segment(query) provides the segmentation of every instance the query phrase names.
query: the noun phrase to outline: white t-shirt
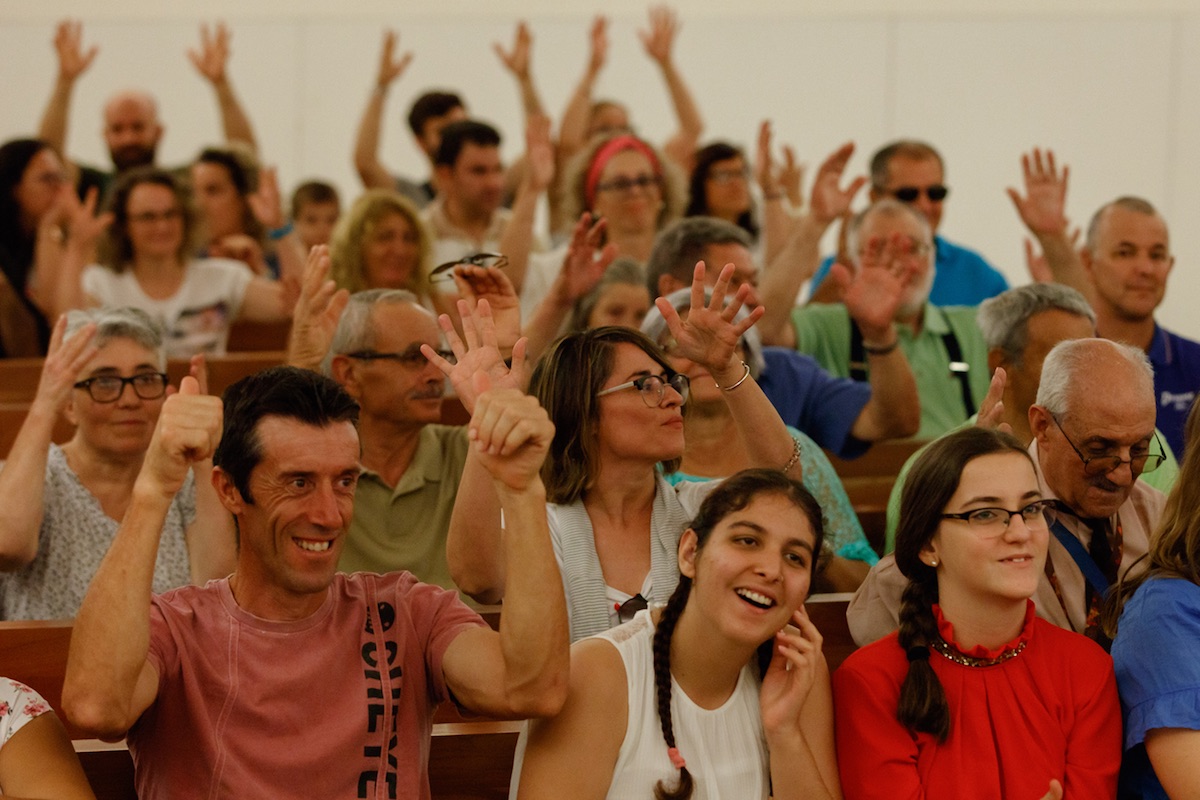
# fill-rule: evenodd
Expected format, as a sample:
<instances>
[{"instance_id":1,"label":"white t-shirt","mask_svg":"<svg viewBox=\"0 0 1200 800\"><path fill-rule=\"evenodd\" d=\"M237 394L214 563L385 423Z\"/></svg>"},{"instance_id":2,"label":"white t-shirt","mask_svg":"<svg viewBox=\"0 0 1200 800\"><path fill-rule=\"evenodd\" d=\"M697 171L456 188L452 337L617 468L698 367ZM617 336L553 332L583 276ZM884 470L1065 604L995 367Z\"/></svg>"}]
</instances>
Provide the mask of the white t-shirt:
<instances>
[{"instance_id":1,"label":"white t-shirt","mask_svg":"<svg viewBox=\"0 0 1200 800\"><path fill-rule=\"evenodd\" d=\"M117 272L97 264L87 267L82 274L83 291L104 307L132 306L144 310L163 325L165 333L165 343L168 358L188 358L198 353L221 355L225 354L230 324L238 316L253 273L242 262L215 257L189 260L180 289L171 298L157 299L149 297L143 290L132 270Z\"/></svg>"}]
</instances>

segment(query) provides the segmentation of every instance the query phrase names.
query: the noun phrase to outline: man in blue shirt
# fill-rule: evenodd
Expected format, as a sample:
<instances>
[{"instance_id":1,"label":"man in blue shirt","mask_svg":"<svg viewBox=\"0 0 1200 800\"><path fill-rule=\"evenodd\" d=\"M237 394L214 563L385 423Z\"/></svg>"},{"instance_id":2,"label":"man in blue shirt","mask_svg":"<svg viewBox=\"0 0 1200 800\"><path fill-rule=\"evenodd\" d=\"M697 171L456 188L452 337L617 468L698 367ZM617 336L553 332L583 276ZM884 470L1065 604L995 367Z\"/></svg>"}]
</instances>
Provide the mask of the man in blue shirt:
<instances>
[{"instance_id":1,"label":"man in blue shirt","mask_svg":"<svg viewBox=\"0 0 1200 800\"><path fill-rule=\"evenodd\" d=\"M872 203L887 197L895 198L921 211L934 233L935 275L929 299L935 306L973 306L1008 289L1008 284L1003 275L972 250L952 243L937 235L949 190L944 181L944 163L939 153L929 144L913 140L901 140L890 143L876 152L871 161L871 186L869 196ZM835 257L824 260L812 280L812 292L816 290L827 274Z\"/></svg>"}]
</instances>

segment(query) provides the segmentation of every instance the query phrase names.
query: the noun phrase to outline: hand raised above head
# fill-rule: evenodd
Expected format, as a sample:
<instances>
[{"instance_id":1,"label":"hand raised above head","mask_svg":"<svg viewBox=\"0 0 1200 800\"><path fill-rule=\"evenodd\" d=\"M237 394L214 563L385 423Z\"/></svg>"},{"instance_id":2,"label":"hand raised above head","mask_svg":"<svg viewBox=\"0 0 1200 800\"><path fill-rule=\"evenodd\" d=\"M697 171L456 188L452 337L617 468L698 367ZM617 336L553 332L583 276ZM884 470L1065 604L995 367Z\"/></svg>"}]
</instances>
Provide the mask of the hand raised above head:
<instances>
[{"instance_id":1,"label":"hand raised above head","mask_svg":"<svg viewBox=\"0 0 1200 800\"><path fill-rule=\"evenodd\" d=\"M500 43L494 43L493 48L502 63L509 72L519 79L528 78L530 73L532 46L532 35L526 22L522 20L517 24L511 49L506 51Z\"/></svg>"},{"instance_id":2,"label":"hand raised above head","mask_svg":"<svg viewBox=\"0 0 1200 800\"><path fill-rule=\"evenodd\" d=\"M594 18L593 23L589 31L589 41L590 45L588 69L589 74L594 76L602 70L607 60L608 45L607 30L608 21L606 17L599 15Z\"/></svg>"},{"instance_id":3,"label":"hand raised above head","mask_svg":"<svg viewBox=\"0 0 1200 800\"><path fill-rule=\"evenodd\" d=\"M853 142L847 142L827 157L818 168L811 191L810 212L818 223L825 225L830 224L849 210L854 197L866 182L866 176L859 176L852 180L850 184L844 188L839 185L855 147Z\"/></svg>"},{"instance_id":4,"label":"hand raised above head","mask_svg":"<svg viewBox=\"0 0 1200 800\"><path fill-rule=\"evenodd\" d=\"M1023 223L1034 235L1055 235L1064 234L1069 224L1065 212L1066 197L1069 178L1069 168L1066 164L1059 171L1053 151L1034 148L1030 153L1022 155L1021 159L1025 193L1024 197L1011 187L1006 190Z\"/></svg>"},{"instance_id":5,"label":"hand raised above head","mask_svg":"<svg viewBox=\"0 0 1200 800\"><path fill-rule=\"evenodd\" d=\"M72 82L88 69L98 53L98 47L94 45L85 51L82 47L82 25L80 21L67 19L59 22L56 28L54 44L58 59L60 79Z\"/></svg>"},{"instance_id":6,"label":"hand raised above head","mask_svg":"<svg viewBox=\"0 0 1200 800\"><path fill-rule=\"evenodd\" d=\"M66 402L81 372L99 350L93 343L97 328L95 323L90 323L77 331L68 339L64 341L68 318L64 315L58 319L52 331L48 349L32 405L51 413L57 413Z\"/></svg>"},{"instance_id":7,"label":"hand raised above head","mask_svg":"<svg viewBox=\"0 0 1200 800\"><path fill-rule=\"evenodd\" d=\"M535 397L513 388L494 387L486 372L477 372L472 376L473 390L477 400L469 425L469 434L483 465L493 477L499 487L521 492L539 480L539 472L554 436L555 427Z\"/></svg>"},{"instance_id":8,"label":"hand raised above head","mask_svg":"<svg viewBox=\"0 0 1200 800\"><path fill-rule=\"evenodd\" d=\"M387 29L384 33L384 37L376 79L376 88L382 90L387 88L403 74L413 59L413 54L410 50L397 58L396 51L399 40L398 34L393 30Z\"/></svg>"},{"instance_id":9,"label":"hand raised above head","mask_svg":"<svg viewBox=\"0 0 1200 800\"><path fill-rule=\"evenodd\" d=\"M421 345L421 352L449 378L466 410L473 413L477 393L474 381L475 374L480 372L488 374L489 386L522 390L526 379L525 351L526 339L518 339L512 350L511 367L506 365L497 343L496 329L488 301L482 298L474 307L464 300L460 300L458 306L463 325L463 337L458 335L449 317L444 314L439 317L439 324L454 355L454 364L443 358L429 345Z\"/></svg>"},{"instance_id":10,"label":"hand raised above head","mask_svg":"<svg viewBox=\"0 0 1200 800\"><path fill-rule=\"evenodd\" d=\"M218 84L227 80L226 70L230 54L229 45L231 34L224 22L218 22L213 30L206 23L200 27L201 41L199 50L189 49L187 53L189 59L200 74L211 83Z\"/></svg>"},{"instance_id":11,"label":"hand raised above head","mask_svg":"<svg viewBox=\"0 0 1200 800\"><path fill-rule=\"evenodd\" d=\"M691 292L691 307L685 320L681 320L679 314L666 298L657 298L656 305L661 312L675 342L672 353L704 366L712 374L718 385L730 385L741 377L742 371L739 339L762 315L765 311L761 306L755 308L740 322L734 321L752 290L749 284L741 285L727 305L725 301L729 284L735 270L734 264L727 264L721 271L712 289L711 299L705 301L705 265L701 260L695 267Z\"/></svg>"},{"instance_id":12,"label":"hand raised above head","mask_svg":"<svg viewBox=\"0 0 1200 800\"><path fill-rule=\"evenodd\" d=\"M661 66L665 66L670 63L674 41L679 29L679 25L675 12L666 5L651 7L649 15L650 30L639 31L639 35L648 56Z\"/></svg>"}]
</instances>

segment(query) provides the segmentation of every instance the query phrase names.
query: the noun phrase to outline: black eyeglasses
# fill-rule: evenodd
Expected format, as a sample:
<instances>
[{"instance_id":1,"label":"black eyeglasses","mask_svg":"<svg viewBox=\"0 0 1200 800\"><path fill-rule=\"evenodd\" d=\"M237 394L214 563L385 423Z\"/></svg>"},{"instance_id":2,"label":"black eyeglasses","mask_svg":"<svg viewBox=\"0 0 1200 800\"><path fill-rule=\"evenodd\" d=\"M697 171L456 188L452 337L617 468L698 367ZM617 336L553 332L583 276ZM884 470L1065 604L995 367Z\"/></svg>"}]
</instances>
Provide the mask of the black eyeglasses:
<instances>
[{"instance_id":1,"label":"black eyeglasses","mask_svg":"<svg viewBox=\"0 0 1200 800\"><path fill-rule=\"evenodd\" d=\"M630 388L636 388L646 405L651 408L659 407L665 395L666 385L671 386L682 398L681 402L686 403L689 397L690 381L688 377L680 373L669 375L646 375L598 392L595 396L600 397Z\"/></svg>"},{"instance_id":2,"label":"black eyeglasses","mask_svg":"<svg viewBox=\"0 0 1200 800\"><path fill-rule=\"evenodd\" d=\"M905 203L914 203L923 192L931 202L941 202L948 196L949 188L941 184L921 188L910 186L898 187L889 193L898 200Z\"/></svg>"},{"instance_id":3,"label":"black eyeglasses","mask_svg":"<svg viewBox=\"0 0 1200 800\"><path fill-rule=\"evenodd\" d=\"M456 260L447 262L434 267L430 272L430 282L453 280L452 270L459 265L467 265L491 268L502 269L508 265L510 259L505 255L496 253L480 252L465 256Z\"/></svg>"},{"instance_id":4,"label":"black eyeglasses","mask_svg":"<svg viewBox=\"0 0 1200 800\"><path fill-rule=\"evenodd\" d=\"M619 177L597 184L596 191L619 193L623 194L631 192L635 189L645 190L662 186L662 177L655 175L643 174L633 178Z\"/></svg>"},{"instance_id":5,"label":"black eyeglasses","mask_svg":"<svg viewBox=\"0 0 1200 800\"><path fill-rule=\"evenodd\" d=\"M343 354L349 358L367 361L391 361L399 364L409 369L420 369L430 362L421 351L419 346L413 346L402 352L381 352L370 350L359 351ZM434 351L452 365L456 363L456 357L452 351L439 349Z\"/></svg>"},{"instance_id":6,"label":"black eyeglasses","mask_svg":"<svg viewBox=\"0 0 1200 800\"><path fill-rule=\"evenodd\" d=\"M631 621L638 612L648 608L648 600L639 593L630 598L623 603L615 605L619 622L623 623Z\"/></svg>"},{"instance_id":7,"label":"black eyeglasses","mask_svg":"<svg viewBox=\"0 0 1200 800\"><path fill-rule=\"evenodd\" d=\"M1056 519L1056 510L1052 500L1040 500L1028 504L1020 509L1012 510L1000 507L986 507L958 513L942 513L941 518L966 521L973 531L987 538L1001 535L1008 529L1014 517L1020 516L1026 526L1032 529L1048 528Z\"/></svg>"},{"instance_id":8,"label":"black eyeglasses","mask_svg":"<svg viewBox=\"0 0 1200 800\"><path fill-rule=\"evenodd\" d=\"M121 396L127 384L132 386L136 395L143 400L151 400L161 398L165 393L169 379L165 373L151 372L143 372L130 377L108 376L98 376L74 383L74 388L86 390L94 401L101 403L116 402Z\"/></svg>"},{"instance_id":9,"label":"black eyeglasses","mask_svg":"<svg viewBox=\"0 0 1200 800\"><path fill-rule=\"evenodd\" d=\"M1089 477L1095 477L1107 474L1117 469L1123 464L1129 464L1131 471L1135 476L1152 472L1158 468L1166 458L1161 453L1162 448L1156 431L1153 439L1160 453L1150 453L1148 448L1146 453L1134 453L1131 448L1130 459L1122 459L1119 455L1107 454L1092 456L1085 456L1065 432L1056 416L1050 416L1067 442L1082 461L1085 475Z\"/></svg>"}]
</instances>

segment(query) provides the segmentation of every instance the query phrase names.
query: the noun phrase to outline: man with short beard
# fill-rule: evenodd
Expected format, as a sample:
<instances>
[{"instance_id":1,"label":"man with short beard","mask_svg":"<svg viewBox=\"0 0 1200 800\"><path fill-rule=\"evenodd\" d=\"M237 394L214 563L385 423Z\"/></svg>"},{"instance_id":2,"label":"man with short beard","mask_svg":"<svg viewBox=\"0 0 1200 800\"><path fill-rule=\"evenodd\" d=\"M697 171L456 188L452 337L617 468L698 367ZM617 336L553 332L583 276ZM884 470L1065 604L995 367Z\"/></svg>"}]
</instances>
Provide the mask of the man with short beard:
<instances>
[{"instance_id":1,"label":"man with short beard","mask_svg":"<svg viewBox=\"0 0 1200 800\"><path fill-rule=\"evenodd\" d=\"M921 408L921 423L916 438L930 439L947 432L976 412L988 389L987 347L975 322L975 307L935 306L928 299L934 276L932 231L926 218L912 207L892 199L879 200L852 220L847 240L852 266L835 265L830 276L846 287L850 282L850 270L886 268L912 277L894 317L897 335L889 341L870 341L863 336L843 304L812 304L795 308L784 341L816 359L825 370L837 376L868 380L868 356L887 354L898 346L904 353L916 379Z\"/></svg>"},{"instance_id":2,"label":"man with short beard","mask_svg":"<svg viewBox=\"0 0 1200 800\"><path fill-rule=\"evenodd\" d=\"M141 90L125 90L112 95L104 107L103 136L113 164L112 171L78 164L80 192L95 186L103 196L116 177L132 168L156 164L156 154L164 129L158 118L157 103L151 95ZM98 53L96 45L84 51L81 40L81 24L64 20L58 25L54 42L59 64L58 76L40 124L38 136L64 155L71 98L76 80L88 69ZM210 83L218 101L223 131L228 142L239 141L256 150L254 134L246 113L233 91L226 69L229 57L230 33L224 24L218 24L214 32L202 26L200 50L188 50L188 56L202 77ZM188 166L170 170L186 180Z\"/></svg>"}]
</instances>

